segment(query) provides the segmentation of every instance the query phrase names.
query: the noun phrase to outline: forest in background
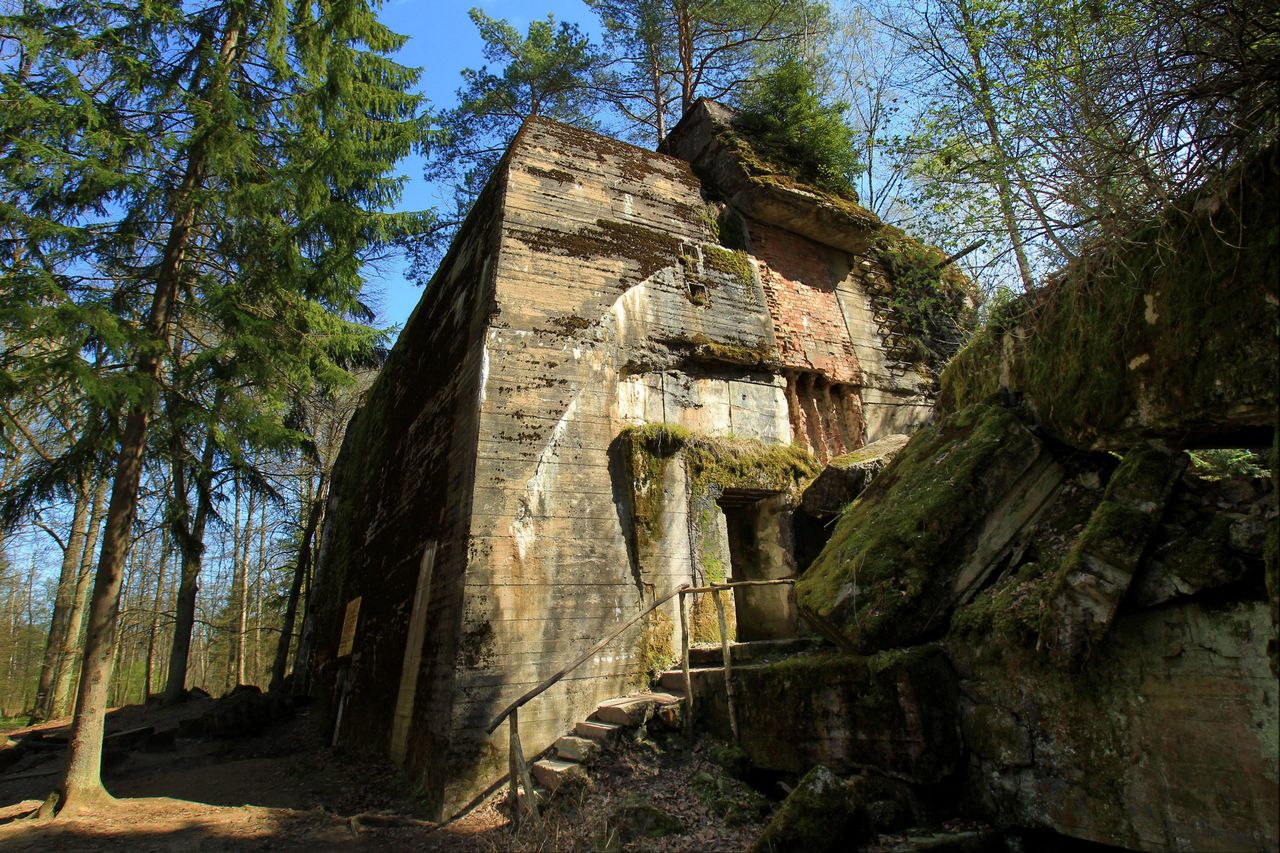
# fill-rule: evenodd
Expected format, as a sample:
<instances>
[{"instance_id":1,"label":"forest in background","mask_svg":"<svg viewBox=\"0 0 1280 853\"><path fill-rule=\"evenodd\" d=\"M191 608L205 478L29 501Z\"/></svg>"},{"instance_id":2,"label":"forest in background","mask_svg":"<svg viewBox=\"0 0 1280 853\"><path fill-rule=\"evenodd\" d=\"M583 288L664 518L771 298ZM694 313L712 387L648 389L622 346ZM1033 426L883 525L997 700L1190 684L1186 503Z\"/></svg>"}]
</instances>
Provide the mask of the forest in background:
<instances>
[{"instance_id":1,"label":"forest in background","mask_svg":"<svg viewBox=\"0 0 1280 853\"><path fill-rule=\"evenodd\" d=\"M96 691L90 704L180 699L193 686L218 695L240 682L281 688L297 654L331 466L344 428L390 339L361 297L368 266L402 251L417 282L425 285L476 194L524 119L537 114L654 147L699 96L734 104L765 156L949 251L977 246L962 263L992 297L1037 287L1099 239L1121 239L1135 224L1275 138L1280 107L1280 11L1244 0L939 0L879 7L792 0L586 0L598 38L571 22L537 18L524 30L473 9L487 64L473 69L407 68L387 58L404 45L365 0L156 2L132 8L94 0L4 0L0 12L0 596L0 716L23 721L68 714L86 683ZM426 178L453 189L453 206L392 215L402 182L395 165L413 151L426 156ZM456 104L433 106L414 93L420 74L460 77Z\"/></svg>"}]
</instances>

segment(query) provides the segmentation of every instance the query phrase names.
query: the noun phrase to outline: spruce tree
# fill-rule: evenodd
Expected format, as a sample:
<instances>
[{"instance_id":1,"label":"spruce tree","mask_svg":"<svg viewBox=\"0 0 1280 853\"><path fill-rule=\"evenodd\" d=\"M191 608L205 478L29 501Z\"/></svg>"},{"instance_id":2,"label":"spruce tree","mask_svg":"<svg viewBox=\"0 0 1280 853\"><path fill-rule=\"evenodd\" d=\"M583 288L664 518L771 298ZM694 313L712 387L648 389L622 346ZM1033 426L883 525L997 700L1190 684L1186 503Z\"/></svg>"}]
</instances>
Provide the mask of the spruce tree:
<instances>
[{"instance_id":1,"label":"spruce tree","mask_svg":"<svg viewBox=\"0 0 1280 853\"><path fill-rule=\"evenodd\" d=\"M225 367L224 386L238 390L223 405L241 413L232 422L269 440L287 440L288 395L315 383L343 382L342 364L377 341L360 298L362 264L376 248L424 226L424 216L381 213L397 201L401 184L389 170L421 140L415 72L388 59L404 40L379 24L369 0L160 2L123 4L78 0L28 5L0 25L29 42L30 58L4 71L5 100L33 107L4 118L2 192L25 214L6 223L19 246L42 240L60 249L60 265L24 256L5 269L6 284L35 281L17 294L17 309L51 332L34 343L30 363L82 389L104 413L116 440L111 493L90 607L88 633L65 780L45 809L77 810L109 799L100 781L102 734L119 594L148 437L178 325L204 350L193 357ZM31 201L16 148L67 148L43 121L47 113L64 117L85 144L64 157L80 156L82 190L64 210ZM54 323L69 324L59 313L89 316L92 342L115 356L108 369L87 369L84 342ZM65 341L61 363L40 356L48 341ZM71 280L95 282L94 300L72 289ZM54 185L59 169L52 163L39 187Z\"/></svg>"}]
</instances>

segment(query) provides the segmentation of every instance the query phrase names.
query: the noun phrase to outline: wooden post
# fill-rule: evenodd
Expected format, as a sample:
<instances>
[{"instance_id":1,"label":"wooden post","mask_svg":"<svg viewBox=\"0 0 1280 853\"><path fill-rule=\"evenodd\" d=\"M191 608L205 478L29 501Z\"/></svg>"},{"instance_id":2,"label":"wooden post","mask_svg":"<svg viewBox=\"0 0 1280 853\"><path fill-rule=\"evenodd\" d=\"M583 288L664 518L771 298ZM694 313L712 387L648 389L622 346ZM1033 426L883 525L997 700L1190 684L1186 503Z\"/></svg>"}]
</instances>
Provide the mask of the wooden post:
<instances>
[{"instance_id":1,"label":"wooden post","mask_svg":"<svg viewBox=\"0 0 1280 853\"><path fill-rule=\"evenodd\" d=\"M727 622L724 605L721 596L722 589L713 587L712 593L716 607L721 639L727 707L731 730L735 746L740 744L740 740L736 716L731 669L731 653L729 639L727 635Z\"/></svg>"},{"instance_id":2,"label":"wooden post","mask_svg":"<svg viewBox=\"0 0 1280 853\"><path fill-rule=\"evenodd\" d=\"M519 796L519 787L523 785L525 793L525 802L532 816L537 819L539 814L532 782L523 754L518 731L518 709L512 711L509 716L510 735L509 752L510 795L511 801L513 830L519 828L521 813L521 806Z\"/></svg>"},{"instance_id":3,"label":"wooden post","mask_svg":"<svg viewBox=\"0 0 1280 853\"><path fill-rule=\"evenodd\" d=\"M508 718L509 728L509 753L508 757L509 771L509 805L513 830L518 830L520 823L520 814L521 808L519 796L519 782L520 778L516 757L520 748L518 735L517 712L513 711Z\"/></svg>"},{"instance_id":4,"label":"wooden post","mask_svg":"<svg viewBox=\"0 0 1280 853\"><path fill-rule=\"evenodd\" d=\"M682 591L679 597L682 647L682 667L685 685L685 704L684 730L687 739L692 739L694 731L694 695L691 677L690 656L690 637L687 595Z\"/></svg>"}]
</instances>

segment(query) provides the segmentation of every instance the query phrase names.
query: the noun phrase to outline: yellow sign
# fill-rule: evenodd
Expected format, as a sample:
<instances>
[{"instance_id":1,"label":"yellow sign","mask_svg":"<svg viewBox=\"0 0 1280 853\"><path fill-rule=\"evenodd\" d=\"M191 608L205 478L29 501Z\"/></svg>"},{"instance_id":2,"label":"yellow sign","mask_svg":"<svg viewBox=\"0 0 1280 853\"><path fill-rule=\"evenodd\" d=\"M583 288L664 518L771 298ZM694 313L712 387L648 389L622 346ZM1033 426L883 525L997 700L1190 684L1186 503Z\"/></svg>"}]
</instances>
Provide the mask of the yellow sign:
<instances>
[{"instance_id":1,"label":"yellow sign","mask_svg":"<svg viewBox=\"0 0 1280 853\"><path fill-rule=\"evenodd\" d=\"M348 656L352 653L361 601L361 596L348 602L345 612L338 651L338 657Z\"/></svg>"}]
</instances>

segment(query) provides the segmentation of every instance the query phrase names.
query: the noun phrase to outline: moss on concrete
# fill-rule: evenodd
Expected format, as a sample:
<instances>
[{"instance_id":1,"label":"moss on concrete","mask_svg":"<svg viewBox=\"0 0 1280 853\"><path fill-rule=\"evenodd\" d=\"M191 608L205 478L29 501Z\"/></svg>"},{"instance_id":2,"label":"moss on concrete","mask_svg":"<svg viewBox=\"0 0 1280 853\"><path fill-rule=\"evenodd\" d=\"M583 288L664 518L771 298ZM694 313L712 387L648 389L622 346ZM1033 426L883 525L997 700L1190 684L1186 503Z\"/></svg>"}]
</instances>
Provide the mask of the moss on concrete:
<instances>
[{"instance_id":1,"label":"moss on concrete","mask_svg":"<svg viewBox=\"0 0 1280 853\"><path fill-rule=\"evenodd\" d=\"M605 258L630 260L639 266L634 278L621 283L627 287L676 262L680 253L681 239L671 234L632 222L625 222L601 218L592 226L576 231L567 231L555 228L544 228L521 233L520 238L538 252L582 259Z\"/></svg>"},{"instance_id":2,"label":"moss on concrete","mask_svg":"<svg viewBox=\"0 0 1280 853\"><path fill-rule=\"evenodd\" d=\"M821 469L809 453L791 445L767 445L757 440L701 436L673 424L649 424L625 429L620 436L628 465L637 551L641 562L653 556L662 538L667 466L678 453L688 477L689 512L693 514L695 545L701 552L702 583L719 583L725 580L725 567L717 552L713 512L716 500L727 488L786 493L796 497L804 487ZM720 631L714 603L708 595L696 596L691 603L691 636L695 643L720 642ZM726 604L730 640L734 633L732 608Z\"/></svg>"},{"instance_id":3,"label":"moss on concrete","mask_svg":"<svg viewBox=\"0 0 1280 853\"><path fill-rule=\"evenodd\" d=\"M958 567L966 538L1008 486L1038 452L1038 444L1011 410L995 405L972 406L920 431L842 516L829 543L797 584L796 593L801 612L813 615L839 632L856 650L865 651L906 642L948 618L946 606L952 580L949 573Z\"/></svg>"},{"instance_id":4,"label":"moss on concrete","mask_svg":"<svg viewBox=\"0 0 1280 853\"><path fill-rule=\"evenodd\" d=\"M679 337L666 338L661 342L676 350L684 350L691 361L721 364L728 364L770 371L775 370L781 366L779 355L770 341L763 339L753 341L731 340L712 340L700 332Z\"/></svg>"},{"instance_id":5,"label":"moss on concrete","mask_svg":"<svg viewBox=\"0 0 1280 853\"><path fill-rule=\"evenodd\" d=\"M639 649L642 672L647 675L646 684L658 675L669 668L676 659L673 647L674 622L666 613L659 609L650 613L644 620Z\"/></svg>"},{"instance_id":6,"label":"moss on concrete","mask_svg":"<svg viewBox=\"0 0 1280 853\"><path fill-rule=\"evenodd\" d=\"M940 374L940 387L938 401L938 409L944 412L957 411L965 406L987 401L996 395L1001 389L1001 365L1002 335L988 326L982 326L971 338L951 359Z\"/></svg>"},{"instance_id":7,"label":"moss on concrete","mask_svg":"<svg viewBox=\"0 0 1280 853\"><path fill-rule=\"evenodd\" d=\"M1197 196L1170 208L1158 221L1106 246L1089 248L1060 275L1018 301L1007 314L1018 318L1006 328L994 327L959 356L943 375L941 401L945 411L954 411L989 396L993 379L1002 375L1011 390L1021 394L1045 426L1058 438L1079 447L1123 448L1146 436L1162 435L1179 442L1266 428L1274 418L1278 384L1275 334L1280 276L1280 211L1270 190L1280 178L1280 151L1274 147Z\"/></svg>"},{"instance_id":8,"label":"moss on concrete","mask_svg":"<svg viewBox=\"0 0 1280 853\"><path fill-rule=\"evenodd\" d=\"M869 822L855 788L820 764L810 770L799 782L776 813L751 849L752 853L781 853L801 850L814 852L858 849L871 835Z\"/></svg>"},{"instance_id":9,"label":"moss on concrete","mask_svg":"<svg viewBox=\"0 0 1280 853\"><path fill-rule=\"evenodd\" d=\"M704 245L702 249L704 263L707 267L733 279L749 293L754 293L754 277L750 259L746 252L726 249L711 245Z\"/></svg>"},{"instance_id":10,"label":"moss on concrete","mask_svg":"<svg viewBox=\"0 0 1280 853\"><path fill-rule=\"evenodd\" d=\"M988 638L995 637L1015 645L1034 645L1042 632L1044 615L1057 581L1057 563L1028 562L1019 567L1017 571L1004 575L995 583L953 614L951 625L954 634Z\"/></svg>"}]
</instances>

